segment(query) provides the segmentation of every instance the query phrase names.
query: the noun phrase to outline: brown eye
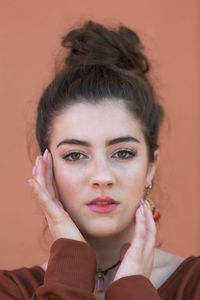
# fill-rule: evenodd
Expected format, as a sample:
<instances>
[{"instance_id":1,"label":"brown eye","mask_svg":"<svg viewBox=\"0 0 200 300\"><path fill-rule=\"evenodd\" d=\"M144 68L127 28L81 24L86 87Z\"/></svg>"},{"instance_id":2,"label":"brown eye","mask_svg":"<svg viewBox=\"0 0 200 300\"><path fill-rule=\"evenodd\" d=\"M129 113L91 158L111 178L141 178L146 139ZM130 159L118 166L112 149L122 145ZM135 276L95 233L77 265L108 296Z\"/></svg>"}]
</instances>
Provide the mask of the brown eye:
<instances>
[{"instance_id":1,"label":"brown eye","mask_svg":"<svg viewBox=\"0 0 200 300\"><path fill-rule=\"evenodd\" d=\"M117 158L122 159L129 159L136 155L136 153L131 151L125 150L121 150L115 153L116 156L117 154Z\"/></svg>"},{"instance_id":2,"label":"brown eye","mask_svg":"<svg viewBox=\"0 0 200 300\"><path fill-rule=\"evenodd\" d=\"M67 160L68 161L76 161L80 159L81 155L84 155L79 152L72 152L68 154L63 157L63 159Z\"/></svg>"}]
</instances>

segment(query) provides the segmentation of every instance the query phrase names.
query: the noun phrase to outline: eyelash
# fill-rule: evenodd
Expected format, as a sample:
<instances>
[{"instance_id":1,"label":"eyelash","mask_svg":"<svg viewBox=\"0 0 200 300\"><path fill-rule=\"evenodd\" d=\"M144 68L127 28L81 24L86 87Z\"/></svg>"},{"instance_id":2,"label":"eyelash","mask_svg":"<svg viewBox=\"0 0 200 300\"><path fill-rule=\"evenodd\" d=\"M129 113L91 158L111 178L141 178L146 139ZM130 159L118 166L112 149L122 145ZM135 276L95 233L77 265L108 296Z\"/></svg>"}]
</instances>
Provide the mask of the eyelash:
<instances>
[{"instance_id":1,"label":"eyelash","mask_svg":"<svg viewBox=\"0 0 200 300\"><path fill-rule=\"evenodd\" d=\"M129 154L129 157L124 158L120 158L123 160L127 160L130 159L135 156L136 156L137 152L136 154L136 151L132 151L123 149L124 150L120 150L115 153L115 154L120 153L124 153ZM69 153L63 156L63 160L64 159L70 162L74 162L80 160L78 159L67 159L74 154L78 154L83 155L82 153L78 152L72 152L70 153Z\"/></svg>"}]
</instances>

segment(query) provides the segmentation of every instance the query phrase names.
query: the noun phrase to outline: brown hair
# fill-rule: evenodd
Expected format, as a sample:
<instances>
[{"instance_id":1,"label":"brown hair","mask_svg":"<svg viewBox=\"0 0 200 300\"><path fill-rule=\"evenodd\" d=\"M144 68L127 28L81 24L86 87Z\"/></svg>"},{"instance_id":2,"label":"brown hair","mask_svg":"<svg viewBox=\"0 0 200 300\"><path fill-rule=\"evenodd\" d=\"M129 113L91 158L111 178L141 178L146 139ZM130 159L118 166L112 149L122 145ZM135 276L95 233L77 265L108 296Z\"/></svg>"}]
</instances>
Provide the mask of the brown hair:
<instances>
[{"instance_id":1,"label":"brown hair","mask_svg":"<svg viewBox=\"0 0 200 300\"><path fill-rule=\"evenodd\" d=\"M148 149L149 157L149 161L154 161L154 152L158 146L158 136L159 126L163 117L163 110L160 104L156 100L155 94L152 86L147 74L150 69L150 65L147 59L142 52L142 46L138 35L133 31L121 25L118 30L109 29L102 25L89 21L81 27L71 31L62 39L62 47L69 49L65 61L65 65L45 90L39 102L37 113L36 135L40 148L42 154L46 148L49 148L49 144L52 122L55 116L64 109L77 103L84 102L96 104L100 103L106 99L111 99L122 100L130 112L140 120Z\"/></svg>"}]
</instances>

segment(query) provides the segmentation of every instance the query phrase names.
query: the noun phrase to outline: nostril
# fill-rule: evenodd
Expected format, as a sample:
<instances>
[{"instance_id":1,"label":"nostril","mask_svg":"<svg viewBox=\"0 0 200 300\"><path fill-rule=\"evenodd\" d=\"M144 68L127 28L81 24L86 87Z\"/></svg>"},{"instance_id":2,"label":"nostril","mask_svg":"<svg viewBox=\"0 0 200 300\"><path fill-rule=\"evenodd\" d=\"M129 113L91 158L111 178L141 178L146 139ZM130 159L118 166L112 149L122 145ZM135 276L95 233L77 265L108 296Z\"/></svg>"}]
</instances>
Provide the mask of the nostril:
<instances>
[{"instance_id":1,"label":"nostril","mask_svg":"<svg viewBox=\"0 0 200 300\"><path fill-rule=\"evenodd\" d=\"M109 174L104 172L102 172L97 174L97 173L90 177L89 182L90 185L93 186L97 187L98 186L111 186L115 183L115 179L113 175L109 171Z\"/></svg>"},{"instance_id":2,"label":"nostril","mask_svg":"<svg viewBox=\"0 0 200 300\"><path fill-rule=\"evenodd\" d=\"M112 186L113 184L113 182L101 181L103 182L93 182L92 185L96 187L103 186Z\"/></svg>"}]
</instances>

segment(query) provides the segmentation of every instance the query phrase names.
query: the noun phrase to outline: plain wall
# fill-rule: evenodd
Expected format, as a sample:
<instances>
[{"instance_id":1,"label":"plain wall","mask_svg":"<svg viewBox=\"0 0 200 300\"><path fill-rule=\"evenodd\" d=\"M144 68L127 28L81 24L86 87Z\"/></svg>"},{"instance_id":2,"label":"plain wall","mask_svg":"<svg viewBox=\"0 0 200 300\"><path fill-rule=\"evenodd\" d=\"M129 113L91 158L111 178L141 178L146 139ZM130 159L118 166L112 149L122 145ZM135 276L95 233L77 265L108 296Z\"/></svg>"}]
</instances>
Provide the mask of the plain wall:
<instances>
[{"instance_id":1,"label":"plain wall","mask_svg":"<svg viewBox=\"0 0 200 300\"><path fill-rule=\"evenodd\" d=\"M41 243L40 236L44 226L44 222L39 209L27 183L27 179L31 177L32 166L27 154L28 144L28 139L32 138L32 134L34 123L34 114L38 100L44 88L50 81L54 72L54 61L60 48L61 37L72 27L89 19L108 25L114 25L123 24L137 31L145 47L145 50L153 65L152 76L155 87L165 108L167 117L160 137L161 151L161 161L152 198L160 210L161 218L158 227L158 243L162 242L161 249L181 256L199 255L200 249L199 227L200 223L199 213L200 209L199 189L200 139L199 131L200 93L199 75L200 71L199 57L200 49L199 20L200 4L199 0L144 0L102 1L87 0L83 1L45 0L41 1L13 0L0 0L0 130L0 140L1 144L0 159L0 185L1 189L0 208L0 268L15 268L23 266L30 266L43 263L48 257L48 247Z\"/></svg>"}]
</instances>

